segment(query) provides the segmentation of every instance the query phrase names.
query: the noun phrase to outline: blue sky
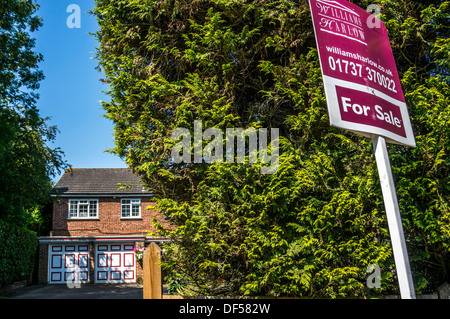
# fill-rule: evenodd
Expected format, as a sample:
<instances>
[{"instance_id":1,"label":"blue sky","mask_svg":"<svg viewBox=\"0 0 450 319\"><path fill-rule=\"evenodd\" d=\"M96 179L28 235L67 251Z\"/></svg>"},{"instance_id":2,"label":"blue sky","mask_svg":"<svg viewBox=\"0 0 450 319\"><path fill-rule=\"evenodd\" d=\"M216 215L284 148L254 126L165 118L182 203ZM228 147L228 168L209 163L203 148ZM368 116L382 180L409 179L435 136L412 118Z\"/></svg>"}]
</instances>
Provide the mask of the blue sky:
<instances>
[{"instance_id":1,"label":"blue sky","mask_svg":"<svg viewBox=\"0 0 450 319\"><path fill-rule=\"evenodd\" d=\"M94 0L38 0L40 7L38 15L42 17L44 24L34 35L36 39L36 51L44 55L44 61L40 63L39 68L44 72L45 78L42 82L39 91L40 96L37 106L42 117L52 117L47 123L57 126L60 131L51 147L60 147L65 154L65 159L75 168L106 167L104 168L126 167L125 163L119 158L104 151L113 146L113 123L101 115L106 113L101 108L100 100L108 100L108 96L102 92L107 90L107 86L98 80L103 76L96 70L95 49L98 45L95 36L88 34L98 29L95 18L87 12L94 7ZM69 4L77 4L81 10L81 28L69 28L66 21L73 12L66 12Z\"/></svg>"}]
</instances>

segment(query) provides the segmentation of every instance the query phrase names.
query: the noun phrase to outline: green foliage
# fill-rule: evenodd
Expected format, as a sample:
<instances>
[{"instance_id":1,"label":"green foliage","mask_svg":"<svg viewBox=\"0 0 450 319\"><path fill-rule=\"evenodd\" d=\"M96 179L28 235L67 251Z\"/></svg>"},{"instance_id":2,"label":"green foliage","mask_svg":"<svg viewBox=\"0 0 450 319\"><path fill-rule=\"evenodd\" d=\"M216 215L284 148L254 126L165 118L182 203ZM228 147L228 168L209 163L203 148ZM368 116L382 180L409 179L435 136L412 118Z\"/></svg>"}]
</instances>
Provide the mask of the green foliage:
<instances>
[{"instance_id":1,"label":"green foliage","mask_svg":"<svg viewBox=\"0 0 450 319\"><path fill-rule=\"evenodd\" d=\"M368 265L374 263L385 269L391 266L391 253L381 211L368 209L375 187L349 174L348 179L354 182L337 189L327 197L319 196L319 188L324 187L322 176L311 171L311 166L322 161L317 157L308 161L303 160L291 150L287 149L280 158L280 166L277 174L261 176L258 165L247 168L236 165L212 164L207 177L198 187L198 197L192 205L178 204L171 200L161 200L159 205L172 220L178 220L179 227L174 231L161 230L163 234L182 240L173 245L165 246L166 251L172 258L167 264L179 277L192 280L192 284L185 287L184 294L220 294L243 295L294 296L322 297L327 296L363 296L368 294L365 285L365 271ZM190 254L197 260L191 266L185 255ZM384 289L391 288L390 277L383 281ZM188 262L190 267L179 262L182 260Z\"/></svg>"},{"instance_id":2,"label":"green foliage","mask_svg":"<svg viewBox=\"0 0 450 319\"><path fill-rule=\"evenodd\" d=\"M28 212L32 211L47 200L51 186L50 177L55 175L67 165L62 159L62 153L58 148L52 149L49 145L54 139L57 131L56 127L48 126L45 119L41 118L35 104L39 96L35 92L39 87L39 81L43 79L43 74L38 68L38 63L42 61L42 55L33 51L35 42L28 32L34 32L42 25L41 18L34 15L37 9L37 4L30 0L1 0L0 5L0 152L0 218L20 224L24 223L29 216Z\"/></svg>"},{"instance_id":3,"label":"green foliage","mask_svg":"<svg viewBox=\"0 0 450 319\"><path fill-rule=\"evenodd\" d=\"M157 223L158 234L174 240L165 246L166 257L164 265L181 294L328 297L371 296L398 292L394 265L378 176L370 140L330 127L328 118L319 62L307 1L234 1L230 0L160 1L97 0L94 12L100 25L98 57L109 86L110 101L102 103L108 117L114 122L116 145L111 151L124 159L156 193L162 214L174 227L167 229ZM449 279L449 190L448 171L449 131L448 85L449 11L448 1L386 1L377 1L389 32L417 140L417 148L389 147L418 293L434 291L438 285ZM281 137L280 164L276 174L260 175L260 164L177 163L171 162L172 130L182 126L193 132L195 120L202 120L203 128L252 127L279 128ZM367 266L377 263L382 273L381 288L370 290L366 286ZM367 7L369 1L354 1L362 7Z\"/></svg>"},{"instance_id":4,"label":"green foliage","mask_svg":"<svg viewBox=\"0 0 450 319\"><path fill-rule=\"evenodd\" d=\"M427 4L420 2L407 3L401 10L400 5L385 1L382 12L390 33L392 45L402 77L402 84L416 137L417 147L411 150L398 147L391 148L391 158L400 205L403 214L405 230L409 244L409 252L416 281L416 289L420 292L435 292L438 286L449 279L450 268L449 241L449 184L450 119L449 100L450 92L449 69L450 1L431 1Z\"/></svg>"},{"instance_id":5,"label":"green foliage","mask_svg":"<svg viewBox=\"0 0 450 319\"><path fill-rule=\"evenodd\" d=\"M35 256L38 244L38 239L36 233L25 228L20 227L14 224L7 223L1 220L0 221L0 285L6 285L15 281L23 279L30 275L33 269L35 261Z\"/></svg>"}]
</instances>

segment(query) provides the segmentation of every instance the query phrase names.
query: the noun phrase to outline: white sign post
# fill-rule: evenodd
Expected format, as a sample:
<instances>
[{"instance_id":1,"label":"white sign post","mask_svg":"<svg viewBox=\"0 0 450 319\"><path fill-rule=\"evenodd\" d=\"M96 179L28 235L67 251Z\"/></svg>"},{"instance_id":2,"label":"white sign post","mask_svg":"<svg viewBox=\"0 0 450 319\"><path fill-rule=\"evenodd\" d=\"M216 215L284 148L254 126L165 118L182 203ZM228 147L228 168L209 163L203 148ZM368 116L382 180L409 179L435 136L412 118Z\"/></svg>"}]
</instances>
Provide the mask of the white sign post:
<instances>
[{"instance_id":1,"label":"white sign post","mask_svg":"<svg viewBox=\"0 0 450 319\"><path fill-rule=\"evenodd\" d=\"M373 143L382 191L389 229L399 285L402 299L416 299L406 244L403 230L401 216L397 199L395 186L388 153L386 142L383 137L379 136L373 139Z\"/></svg>"},{"instance_id":2,"label":"white sign post","mask_svg":"<svg viewBox=\"0 0 450 319\"><path fill-rule=\"evenodd\" d=\"M401 295L402 299L415 299L415 293L397 197L388 154L386 142L415 147L415 140L399 78L386 29L383 22L375 18L363 9L344 0L309 0L320 61L331 126L345 129L372 139L382 190Z\"/></svg>"}]
</instances>

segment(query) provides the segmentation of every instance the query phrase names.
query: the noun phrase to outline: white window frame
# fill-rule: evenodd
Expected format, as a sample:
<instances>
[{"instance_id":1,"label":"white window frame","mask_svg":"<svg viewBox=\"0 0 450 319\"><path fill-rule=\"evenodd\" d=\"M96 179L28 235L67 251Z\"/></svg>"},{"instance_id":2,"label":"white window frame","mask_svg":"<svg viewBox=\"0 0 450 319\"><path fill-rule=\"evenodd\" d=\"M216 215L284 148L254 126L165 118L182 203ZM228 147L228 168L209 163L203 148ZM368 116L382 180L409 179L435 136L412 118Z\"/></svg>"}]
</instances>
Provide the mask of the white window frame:
<instances>
[{"instance_id":1,"label":"white window frame","mask_svg":"<svg viewBox=\"0 0 450 319\"><path fill-rule=\"evenodd\" d=\"M99 200L97 199L69 199L68 204L68 219L98 219L99 209ZM72 217L71 213L72 205L74 202L76 206L76 215ZM91 208L92 202L95 202L95 215L91 217ZM80 207L85 207L86 209L86 216L80 216Z\"/></svg>"},{"instance_id":2,"label":"white window frame","mask_svg":"<svg viewBox=\"0 0 450 319\"><path fill-rule=\"evenodd\" d=\"M121 218L124 219L130 219L141 218L141 199L139 198L122 198L121 201ZM138 204L138 215L133 215L133 206L137 206ZM128 207L129 209L129 216L124 216L124 207ZM129 201L128 203L124 203L124 201ZM137 200L139 202L137 203L136 203ZM135 202L134 204L133 201L135 201Z\"/></svg>"}]
</instances>

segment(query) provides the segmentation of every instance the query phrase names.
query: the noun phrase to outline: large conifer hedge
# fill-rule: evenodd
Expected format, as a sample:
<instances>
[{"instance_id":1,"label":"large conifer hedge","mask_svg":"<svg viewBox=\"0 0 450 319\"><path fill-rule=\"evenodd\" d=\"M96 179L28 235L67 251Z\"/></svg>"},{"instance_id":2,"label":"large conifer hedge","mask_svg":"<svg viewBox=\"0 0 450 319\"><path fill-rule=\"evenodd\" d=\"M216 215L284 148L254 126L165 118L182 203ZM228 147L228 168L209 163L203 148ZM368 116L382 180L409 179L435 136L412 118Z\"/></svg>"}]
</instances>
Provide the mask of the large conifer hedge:
<instances>
[{"instance_id":1,"label":"large conifer hedge","mask_svg":"<svg viewBox=\"0 0 450 319\"><path fill-rule=\"evenodd\" d=\"M165 264L172 281L181 284L181 294L327 297L376 295L398 292L388 231L371 141L329 126L320 68L309 9L307 1L163 0L97 0L94 12L101 27L97 34L99 66L106 76L110 101L102 103L106 114L114 123L116 146L112 151L125 159L154 191L163 215L175 226L175 230L159 228L159 234L176 240L165 246L166 258ZM380 5L382 19L387 26L416 136L417 145L415 149L398 146L389 146L417 293L436 292L436 287L449 279L449 126L450 120L449 89L449 1L427 1L383 0L374 2ZM177 128L186 128L193 134L195 120L202 120L203 131L208 128L278 128L280 133L280 154L278 171L274 174L261 174L261 164L215 163L175 163L172 159L172 132ZM381 288L371 290L366 286L367 268L372 263L381 267ZM358 5L367 8L369 1L354 1Z\"/></svg>"}]
</instances>

